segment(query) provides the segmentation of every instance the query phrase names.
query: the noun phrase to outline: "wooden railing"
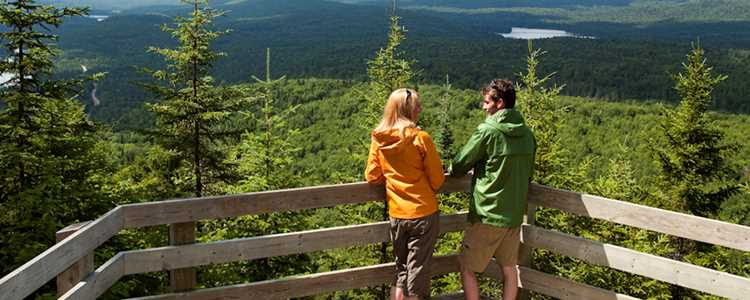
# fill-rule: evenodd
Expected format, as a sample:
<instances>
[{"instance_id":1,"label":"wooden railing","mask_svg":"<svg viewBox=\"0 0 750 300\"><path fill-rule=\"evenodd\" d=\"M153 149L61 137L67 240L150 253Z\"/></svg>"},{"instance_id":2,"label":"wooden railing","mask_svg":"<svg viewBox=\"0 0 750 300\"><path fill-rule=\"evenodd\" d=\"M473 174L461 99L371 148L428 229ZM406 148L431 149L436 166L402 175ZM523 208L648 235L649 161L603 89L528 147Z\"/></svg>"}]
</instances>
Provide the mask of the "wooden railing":
<instances>
[{"instance_id":1,"label":"wooden railing","mask_svg":"<svg viewBox=\"0 0 750 300\"><path fill-rule=\"evenodd\" d=\"M97 220L60 231L60 242L9 274L0 279L0 299L21 299L31 294L52 279L57 278L60 299L96 299L125 275L181 269L213 264L249 260L376 243L388 241L388 223L382 222L213 242L155 248L120 252L94 270L90 259L94 250L123 229L192 222L204 220L283 211L290 211L382 200L384 196L383 188L361 183L253 193L238 195L175 200L119 206ZM742 226L610 199L536 185L531 185L529 196L530 214L522 229L523 246L521 250L520 285L523 289L562 299L636 299L631 297L540 272L529 267L530 250L541 248L591 263L732 299L750 299L750 279L698 266L545 229L534 225L533 214L537 206L559 209L571 213L744 251L750 251L750 227ZM153 296L139 299L286 299L378 285L393 282L393 263L371 266L236 285ZM466 214L441 215L441 232L464 230ZM458 266L455 256L436 257L432 270L435 275L457 272ZM447 193L469 190L469 178L448 179L441 192ZM501 279L501 271L492 263L484 275Z\"/></svg>"}]
</instances>

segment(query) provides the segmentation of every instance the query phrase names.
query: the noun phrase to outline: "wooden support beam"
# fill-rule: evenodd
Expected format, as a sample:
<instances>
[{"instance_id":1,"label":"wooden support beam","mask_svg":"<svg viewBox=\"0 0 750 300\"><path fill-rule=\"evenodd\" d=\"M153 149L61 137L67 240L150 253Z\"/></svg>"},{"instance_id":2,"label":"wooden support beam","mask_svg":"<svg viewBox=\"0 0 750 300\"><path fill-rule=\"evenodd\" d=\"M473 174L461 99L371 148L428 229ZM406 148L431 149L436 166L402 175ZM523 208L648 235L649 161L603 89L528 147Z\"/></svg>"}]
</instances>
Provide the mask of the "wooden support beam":
<instances>
[{"instance_id":1,"label":"wooden support beam","mask_svg":"<svg viewBox=\"0 0 750 300\"><path fill-rule=\"evenodd\" d=\"M743 251L750 252L750 227L738 225L676 212L616 200L532 184L529 193L529 203L541 206L558 209L575 214L654 231L711 244L723 246Z\"/></svg>"},{"instance_id":2,"label":"wooden support beam","mask_svg":"<svg viewBox=\"0 0 750 300\"><path fill-rule=\"evenodd\" d=\"M124 276L124 265L125 261L123 253L118 253L88 276L59 298L59 300L85 300L96 299L104 293L122 277Z\"/></svg>"},{"instance_id":3,"label":"wooden support beam","mask_svg":"<svg viewBox=\"0 0 750 300\"><path fill-rule=\"evenodd\" d=\"M530 226L523 226L524 235L528 237L529 244L534 247L547 249L560 254L580 259L592 264L608 267L696 290L732 299L740 299L747 298L750 293L750 278L743 277L653 255L648 254L625 248L552 231L538 227Z\"/></svg>"},{"instance_id":4,"label":"wooden support beam","mask_svg":"<svg viewBox=\"0 0 750 300\"><path fill-rule=\"evenodd\" d=\"M525 241L525 237L523 231L521 233L521 243L519 251L518 262L519 266L523 267L532 268L533 248ZM531 226L535 225L536 205L530 204L527 209L526 213L524 216L524 224ZM518 298L521 300L526 300L530 299L530 294L528 289L522 287L519 291Z\"/></svg>"},{"instance_id":5,"label":"wooden support beam","mask_svg":"<svg viewBox=\"0 0 750 300\"><path fill-rule=\"evenodd\" d=\"M85 277L90 273L94 271L94 257L93 252L88 253L88 254L61 273L56 277L57 293L58 297L61 296L80 282ZM89 221L81 223L75 224L65 227L56 233L56 242L60 242L85 226L91 222Z\"/></svg>"},{"instance_id":6,"label":"wooden support beam","mask_svg":"<svg viewBox=\"0 0 750 300\"><path fill-rule=\"evenodd\" d=\"M0 279L0 294L3 300L23 299L31 294L47 282L51 280L90 253L122 229L123 223L123 210L118 207L74 233L25 264Z\"/></svg>"},{"instance_id":7,"label":"wooden support beam","mask_svg":"<svg viewBox=\"0 0 750 300\"><path fill-rule=\"evenodd\" d=\"M193 268L181 268L179 269L173 269L169 270L170 288L171 292L179 292L188 291L193 289L197 286L196 270ZM196 222L188 222L184 223L171 224L169 228L169 243L174 246L194 244L196 239Z\"/></svg>"}]
</instances>

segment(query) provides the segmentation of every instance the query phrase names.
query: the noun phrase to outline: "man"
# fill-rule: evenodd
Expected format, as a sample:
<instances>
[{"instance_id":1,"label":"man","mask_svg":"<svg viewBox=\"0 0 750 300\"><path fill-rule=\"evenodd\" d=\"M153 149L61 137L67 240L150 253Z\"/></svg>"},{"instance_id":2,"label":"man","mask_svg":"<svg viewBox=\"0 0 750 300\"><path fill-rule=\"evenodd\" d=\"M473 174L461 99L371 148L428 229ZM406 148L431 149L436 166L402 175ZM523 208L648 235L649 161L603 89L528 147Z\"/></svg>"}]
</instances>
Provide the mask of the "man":
<instances>
[{"instance_id":1,"label":"man","mask_svg":"<svg viewBox=\"0 0 750 300\"><path fill-rule=\"evenodd\" d=\"M536 143L531 129L527 126L521 113L514 109L516 98L513 82L506 80L494 80L482 89L483 101L482 107L488 117L479 125L467 143L451 162L451 176L461 176L473 168L472 199L470 203L469 225L466 229L459 258L464 292L467 300L479 300L479 291L475 273L483 272L493 256L501 267L504 277L503 300L515 300L518 294L517 263L520 240L520 228L527 205L526 199L529 183L532 175Z\"/></svg>"}]
</instances>

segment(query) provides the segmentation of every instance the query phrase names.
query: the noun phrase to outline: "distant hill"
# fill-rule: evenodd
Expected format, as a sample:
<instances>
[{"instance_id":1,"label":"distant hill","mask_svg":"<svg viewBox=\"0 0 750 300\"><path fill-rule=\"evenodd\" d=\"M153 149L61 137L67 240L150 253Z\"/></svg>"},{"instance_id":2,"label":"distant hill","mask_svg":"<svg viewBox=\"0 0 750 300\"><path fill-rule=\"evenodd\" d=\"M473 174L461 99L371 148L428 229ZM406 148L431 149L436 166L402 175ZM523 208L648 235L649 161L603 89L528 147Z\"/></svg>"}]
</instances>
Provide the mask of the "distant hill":
<instances>
[{"instance_id":1,"label":"distant hill","mask_svg":"<svg viewBox=\"0 0 750 300\"><path fill-rule=\"evenodd\" d=\"M98 11L101 10L126 10L140 7L169 5L174 6L180 4L180 0L42 0L41 3L45 3L63 6L88 7Z\"/></svg>"},{"instance_id":2,"label":"distant hill","mask_svg":"<svg viewBox=\"0 0 750 300\"><path fill-rule=\"evenodd\" d=\"M562 7L569 8L593 6L622 6L631 4L635 0L506 0L502 1L492 0L400 0L401 5L414 5L443 6L465 8L520 7Z\"/></svg>"},{"instance_id":3,"label":"distant hill","mask_svg":"<svg viewBox=\"0 0 750 300\"><path fill-rule=\"evenodd\" d=\"M526 41L501 38L497 33L510 31L512 26L566 30L582 35L598 37L594 40L562 38L538 41L534 44L549 52L542 71L557 71L559 83L566 84L565 94L614 100L643 99L677 100L669 74L677 71L692 42L699 38L708 51L709 62L730 78L717 89L716 107L723 110L750 113L750 103L746 97L750 92L750 49L750 23L734 22L675 23L665 22L647 25L595 22L564 24L547 20L550 16L539 16L525 12L507 11L473 14L404 9L399 12L408 31L404 47L409 57L417 61L416 67L423 70L419 83L440 83L448 73L455 87L469 88L497 76L513 77L524 68L526 49ZM272 48L272 71L274 76L287 75L292 78L322 77L358 81L366 78L366 61L385 43L388 19L384 1L368 5L318 0L229 0L215 3L214 7L226 11L228 16L215 20L217 29L229 28L232 32L216 41L215 48L229 55L215 63L214 74L218 82L235 83L249 80L250 76L263 74L263 54L266 47ZM59 45L64 51L58 62L64 77L79 74L83 64L91 71L102 71L110 73L98 86L97 92L102 104L90 112L96 119L114 122L143 105L150 97L132 83L148 79L137 71L138 67L158 68L162 65L160 58L145 51L148 46L173 47L175 41L160 30L160 25L172 23L172 16L186 13L190 6L144 6L124 11L100 22L86 18L70 19L61 27Z\"/></svg>"}]
</instances>

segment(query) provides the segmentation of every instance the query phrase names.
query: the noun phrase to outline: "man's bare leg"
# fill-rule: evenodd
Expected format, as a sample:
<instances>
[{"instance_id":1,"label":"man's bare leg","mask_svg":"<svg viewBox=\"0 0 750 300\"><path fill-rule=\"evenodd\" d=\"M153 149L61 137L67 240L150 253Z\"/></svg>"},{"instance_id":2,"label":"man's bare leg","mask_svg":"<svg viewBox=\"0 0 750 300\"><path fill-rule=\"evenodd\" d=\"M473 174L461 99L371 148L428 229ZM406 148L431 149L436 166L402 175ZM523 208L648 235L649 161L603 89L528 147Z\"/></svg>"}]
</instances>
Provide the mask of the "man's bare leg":
<instances>
[{"instance_id":1,"label":"man's bare leg","mask_svg":"<svg viewBox=\"0 0 750 300\"><path fill-rule=\"evenodd\" d=\"M462 268L461 273L464 294L466 300L479 300L479 289L475 273L472 271Z\"/></svg>"},{"instance_id":2,"label":"man's bare leg","mask_svg":"<svg viewBox=\"0 0 750 300\"><path fill-rule=\"evenodd\" d=\"M502 270L504 279L503 290L503 300L513 300L517 299L518 291L518 272L516 266L502 266Z\"/></svg>"},{"instance_id":3,"label":"man's bare leg","mask_svg":"<svg viewBox=\"0 0 750 300\"><path fill-rule=\"evenodd\" d=\"M403 289L399 287L393 286L392 285L390 293L391 295L390 299L393 300L404 300L404 296Z\"/></svg>"}]
</instances>

